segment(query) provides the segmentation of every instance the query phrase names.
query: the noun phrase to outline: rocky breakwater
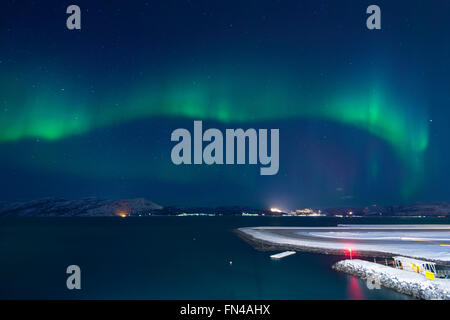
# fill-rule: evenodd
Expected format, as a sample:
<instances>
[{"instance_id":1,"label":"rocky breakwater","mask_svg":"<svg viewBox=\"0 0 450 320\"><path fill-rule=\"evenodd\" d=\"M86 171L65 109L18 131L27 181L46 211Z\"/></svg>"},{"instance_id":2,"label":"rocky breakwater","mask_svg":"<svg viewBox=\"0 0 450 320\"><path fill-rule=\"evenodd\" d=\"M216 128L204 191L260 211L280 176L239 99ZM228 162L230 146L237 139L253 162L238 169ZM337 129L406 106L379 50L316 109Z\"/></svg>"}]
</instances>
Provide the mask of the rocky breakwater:
<instances>
[{"instance_id":1,"label":"rocky breakwater","mask_svg":"<svg viewBox=\"0 0 450 320\"><path fill-rule=\"evenodd\" d=\"M340 261L333 265L333 269L365 279L368 279L382 286L413 297L418 299L433 300L450 300L450 279L441 279L431 280L426 278L421 274L411 272L393 268L367 261L356 259L352 260L346 260Z\"/></svg>"}]
</instances>

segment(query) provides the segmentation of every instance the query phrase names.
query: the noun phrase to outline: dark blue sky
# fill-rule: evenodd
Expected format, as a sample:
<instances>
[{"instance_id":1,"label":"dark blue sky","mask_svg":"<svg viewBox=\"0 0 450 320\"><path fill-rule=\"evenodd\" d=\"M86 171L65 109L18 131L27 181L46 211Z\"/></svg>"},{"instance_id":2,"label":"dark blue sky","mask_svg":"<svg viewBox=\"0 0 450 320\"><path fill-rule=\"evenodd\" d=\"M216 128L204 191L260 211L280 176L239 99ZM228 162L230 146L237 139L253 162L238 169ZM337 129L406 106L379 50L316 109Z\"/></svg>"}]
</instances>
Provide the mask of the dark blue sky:
<instances>
[{"instance_id":1,"label":"dark blue sky","mask_svg":"<svg viewBox=\"0 0 450 320\"><path fill-rule=\"evenodd\" d=\"M310 206L331 206L408 203L449 200L450 180L448 141L450 137L449 120L450 56L449 21L450 3L446 1L198 1L7 1L0 3L0 173L2 179L0 200L24 200L50 196L73 198L92 196L114 198L144 197L164 205L222 205L239 204L282 207L288 209ZM280 128L280 170L276 176L259 176L259 166L176 166L172 164L170 133L177 128L193 129L193 120L203 120L204 128ZM366 7L372 4L381 6L382 30L366 29ZM82 13L81 30L66 29L66 7L72 4L79 5Z\"/></svg>"}]
</instances>

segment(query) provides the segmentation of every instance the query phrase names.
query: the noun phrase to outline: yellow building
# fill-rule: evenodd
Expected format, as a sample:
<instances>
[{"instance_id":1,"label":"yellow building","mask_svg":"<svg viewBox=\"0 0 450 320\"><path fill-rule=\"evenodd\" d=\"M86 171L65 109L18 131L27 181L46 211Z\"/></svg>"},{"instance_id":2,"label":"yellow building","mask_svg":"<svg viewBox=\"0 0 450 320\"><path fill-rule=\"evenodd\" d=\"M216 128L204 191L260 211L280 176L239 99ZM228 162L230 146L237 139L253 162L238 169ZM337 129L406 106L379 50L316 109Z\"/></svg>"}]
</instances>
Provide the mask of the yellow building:
<instances>
[{"instance_id":1,"label":"yellow building","mask_svg":"<svg viewBox=\"0 0 450 320\"><path fill-rule=\"evenodd\" d=\"M424 275L427 279L435 280L435 276L436 272L435 263L421 260L404 257L398 256L393 257L396 268L411 272L420 273Z\"/></svg>"}]
</instances>

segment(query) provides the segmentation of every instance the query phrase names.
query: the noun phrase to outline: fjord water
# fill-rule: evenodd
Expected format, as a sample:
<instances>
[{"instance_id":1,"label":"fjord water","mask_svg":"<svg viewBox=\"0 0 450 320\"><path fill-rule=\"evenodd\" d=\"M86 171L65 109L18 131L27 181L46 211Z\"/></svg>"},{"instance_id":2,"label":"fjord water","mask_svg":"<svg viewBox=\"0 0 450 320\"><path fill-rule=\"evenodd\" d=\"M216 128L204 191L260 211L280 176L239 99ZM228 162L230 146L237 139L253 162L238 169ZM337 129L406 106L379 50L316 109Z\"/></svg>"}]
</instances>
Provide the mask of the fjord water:
<instances>
[{"instance_id":1,"label":"fjord water","mask_svg":"<svg viewBox=\"0 0 450 320\"><path fill-rule=\"evenodd\" d=\"M131 217L124 218L0 218L0 299L324 299L407 299L407 297L386 289L369 290L364 281L332 270L331 265L343 257L305 253L299 253L276 262L269 258L270 252L258 252L230 231L235 228L247 226L335 226L340 223L394 224L443 223L445 219L425 218L358 218L346 219L322 217L318 218L294 217L271 218L263 217ZM74 264L81 267L82 290L67 290L66 285L66 267Z\"/></svg>"}]
</instances>

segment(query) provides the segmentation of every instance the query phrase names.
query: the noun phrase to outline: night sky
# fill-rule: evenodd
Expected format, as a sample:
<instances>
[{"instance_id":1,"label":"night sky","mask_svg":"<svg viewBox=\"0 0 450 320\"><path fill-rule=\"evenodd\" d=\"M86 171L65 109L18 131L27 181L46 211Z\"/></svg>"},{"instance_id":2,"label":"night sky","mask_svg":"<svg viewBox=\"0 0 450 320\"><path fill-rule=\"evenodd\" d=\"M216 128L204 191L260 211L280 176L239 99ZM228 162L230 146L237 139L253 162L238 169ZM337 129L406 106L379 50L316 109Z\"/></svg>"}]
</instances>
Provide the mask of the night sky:
<instances>
[{"instance_id":1,"label":"night sky","mask_svg":"<svg viewBox=\"0 0 450 320\"><path fill-rule=\"evenodd\" d=\"M163 205L229 205L276 206L287 209L306 207L382 205L450 200L450 125L450 35L450 1L326 1L212 0L104 1L20 1L2 0L0 7L0 201L27 200L48 197L80 198L91 196L106 198L128 198L143 197ZM280 169L276 176L260 176L259 165L175 166L171 161L171 132L179 127L193 130L193 120L203 120L203 128L280 128ZM366 29L366 7L372 4L380 5L382 14L382 30ZM82 13L81 30L67 30L65 9L72 4L80 5Z\"/></svg>"}]
</instances>

